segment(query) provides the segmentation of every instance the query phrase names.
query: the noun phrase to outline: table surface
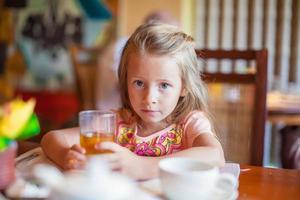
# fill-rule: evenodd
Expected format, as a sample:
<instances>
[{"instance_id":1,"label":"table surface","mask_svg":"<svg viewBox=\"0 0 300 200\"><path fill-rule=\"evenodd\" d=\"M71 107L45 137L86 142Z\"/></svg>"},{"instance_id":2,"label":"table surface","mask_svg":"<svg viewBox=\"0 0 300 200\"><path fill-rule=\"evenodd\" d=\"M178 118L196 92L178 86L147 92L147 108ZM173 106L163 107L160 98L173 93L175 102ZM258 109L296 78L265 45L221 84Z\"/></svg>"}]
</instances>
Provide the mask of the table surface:
<instances>
[{"instance_id":1,"label":"table surface","mask_svg":"<svg viewBox=\"0 0 300 200\"><path fill-rule=\"evenodd\" d=\"M254 166L244 165L240 165L239 186L238 190L239 192L239 200L255 199L290 200L295 199L299 199L300 195L300 170L292 170L276 168L269 168ZM32 168L34 163L47 163L48 160L43 155L43 153L39 147L33 150L22 155L17 159L23 159L25 163L27 163L26 167L22 170L30 169L28 167ZM28 157L40 151L40 156L36 158L38 162L31 160L29 161L24 159L24 157ZM159 196L162 194L161 193L152 193ZM28 161L32 163L32 165L28 165ZM150 190L154 189L155 192L155 188L151 187ZM19 171L20 174L23 171ZM19 165L19 170L21 170Z\"/></svg>"},{"instance_id":2,"label":"table surface","mask_svg":"<svg viewBox=\"0 0 300 200\"><path fill-rule=\"evenodd\" d=\"M241 170L239 180L239 200L250 199L270 199L274 200L278 199L290 200L295 199L299 199L300 195L300 170L291 170L285 169L257 167L253 166L241 165Z\"/></svg>"}]
</instances>

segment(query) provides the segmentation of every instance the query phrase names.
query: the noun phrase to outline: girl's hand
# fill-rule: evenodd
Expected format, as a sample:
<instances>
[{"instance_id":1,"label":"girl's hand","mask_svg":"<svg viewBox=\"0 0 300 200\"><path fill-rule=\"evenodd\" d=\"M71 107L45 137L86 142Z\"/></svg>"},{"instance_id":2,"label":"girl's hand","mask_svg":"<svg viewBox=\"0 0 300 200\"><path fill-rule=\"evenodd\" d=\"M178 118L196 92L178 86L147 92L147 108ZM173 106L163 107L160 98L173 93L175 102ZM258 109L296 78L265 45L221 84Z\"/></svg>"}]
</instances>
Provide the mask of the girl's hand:
<instances>
[{"instance_id":1,"label":"girl's hand","mask_svg":"<svg viewBox=\"0 0 300 200\"><path fill-rule=\"evenodd\" d=\"M74 144L67 152L65 157L64 160L64 167L63 165L64 170L81 169L83 169L86 163L87 158L86 157L85 152L86 152L84 148L83 148L78 144Z\"/></svg>"},{"instance_id":2,"label":"girl's hand","mask_svg":"<svg viewBox=\"0 0 300 200\"><path fill-rule=\"evenodd\" d=\"M110 150L114 152L110 154L106 154L107 157L106 157L112 170L116 170L121 172L121 173L131 177L138 180L143 179L145 179L145 176L147 172L146 168L151 166L146 166L146 158L141 156L138 156L132 152L128 149L117 144L112 142L104 142L95 146L97 149L101 149Z\"/></svg>"}]
</instances>

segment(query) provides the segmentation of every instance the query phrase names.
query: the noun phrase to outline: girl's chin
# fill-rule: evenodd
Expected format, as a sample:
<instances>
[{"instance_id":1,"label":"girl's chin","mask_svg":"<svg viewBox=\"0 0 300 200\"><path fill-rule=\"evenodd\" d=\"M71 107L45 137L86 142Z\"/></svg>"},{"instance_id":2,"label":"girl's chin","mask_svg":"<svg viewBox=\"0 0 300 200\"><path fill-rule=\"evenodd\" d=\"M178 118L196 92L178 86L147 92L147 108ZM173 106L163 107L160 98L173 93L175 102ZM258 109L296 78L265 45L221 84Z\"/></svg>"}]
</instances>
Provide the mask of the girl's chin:
<instances>
[{"instance_id":1,"label":"girl's chin","mask_svg":"<svg viewBox=\"0 0 300 200\"><path fill-rule=\"evenodd\" d=\"M140 116L141 120L147 123L156 123L160 121L161 121L161 117L159 117L156 115L152 113L153 114L146 113L142 113Z\"/></svg>"}]
</instances>

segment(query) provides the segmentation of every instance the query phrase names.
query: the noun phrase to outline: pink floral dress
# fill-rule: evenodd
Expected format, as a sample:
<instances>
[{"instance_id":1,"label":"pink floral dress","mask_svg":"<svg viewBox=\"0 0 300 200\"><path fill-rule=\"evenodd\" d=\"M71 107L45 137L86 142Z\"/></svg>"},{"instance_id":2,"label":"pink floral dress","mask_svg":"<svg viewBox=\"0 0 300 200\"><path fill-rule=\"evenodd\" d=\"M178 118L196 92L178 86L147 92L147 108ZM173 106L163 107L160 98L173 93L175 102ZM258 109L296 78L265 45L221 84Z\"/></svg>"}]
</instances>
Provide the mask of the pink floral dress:
<instances>
[{"instance_id":1,"label":"pink floral dress","mask_svg":"<svg viewBox=\"0 0 300 200\"><path fill-rule=\"evenodd\" d=\"M193 111L188 115L184 121L178 124L173 124L149 136L145 137L141 137L139 132L140 130L138 127L136 122L130 123L132 124L127 123L123 120L119 120L116 133L116 142L121 145L129 149L138 155L143 156L162 156L167 155L191 147L194 140L199 134L206 133L210 133L212 134L210 122L201 111Z\"/></svg>"}]
</instances>

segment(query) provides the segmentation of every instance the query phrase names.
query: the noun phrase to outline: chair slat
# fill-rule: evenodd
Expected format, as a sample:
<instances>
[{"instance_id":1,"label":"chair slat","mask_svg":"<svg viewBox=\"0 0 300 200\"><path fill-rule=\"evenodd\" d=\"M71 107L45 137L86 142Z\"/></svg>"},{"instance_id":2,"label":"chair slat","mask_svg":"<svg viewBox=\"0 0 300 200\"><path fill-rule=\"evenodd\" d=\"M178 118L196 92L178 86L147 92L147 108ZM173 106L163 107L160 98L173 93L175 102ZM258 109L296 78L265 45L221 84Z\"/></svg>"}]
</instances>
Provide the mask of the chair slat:
<instances>
[{"instance_id":1,"label":"chair slat","mask_svg":"<svg viewBox=\"0 0 300 200\"><path fill-rule=\"evenodd\" d=\"M253 50L245 50L241 51L237 50L229 50L231 51L223 50L213 50L203 49L199 50L199 48L196 52L197 56L198 56L204 59L208 59L212 58L218 60L227 59L236 60L240 59L241 60L254 60L255 58L255 53L257 53Z\"/></svg>"},{"instance_id":2,"label":"chair slat","mask_svg":"<svg viewBox=\"0 0 300 200\"><path fill-rule=\"evenodd\" d=\"M224 75L223 73L210 73L204 72L206 73L202 73L202 79L205 81L219 83L217 82L235 83L246 84L250 84L254 82L256 77L255 76L254 74L234 74L232 73Z\"/></svg>"}]
</instances>

